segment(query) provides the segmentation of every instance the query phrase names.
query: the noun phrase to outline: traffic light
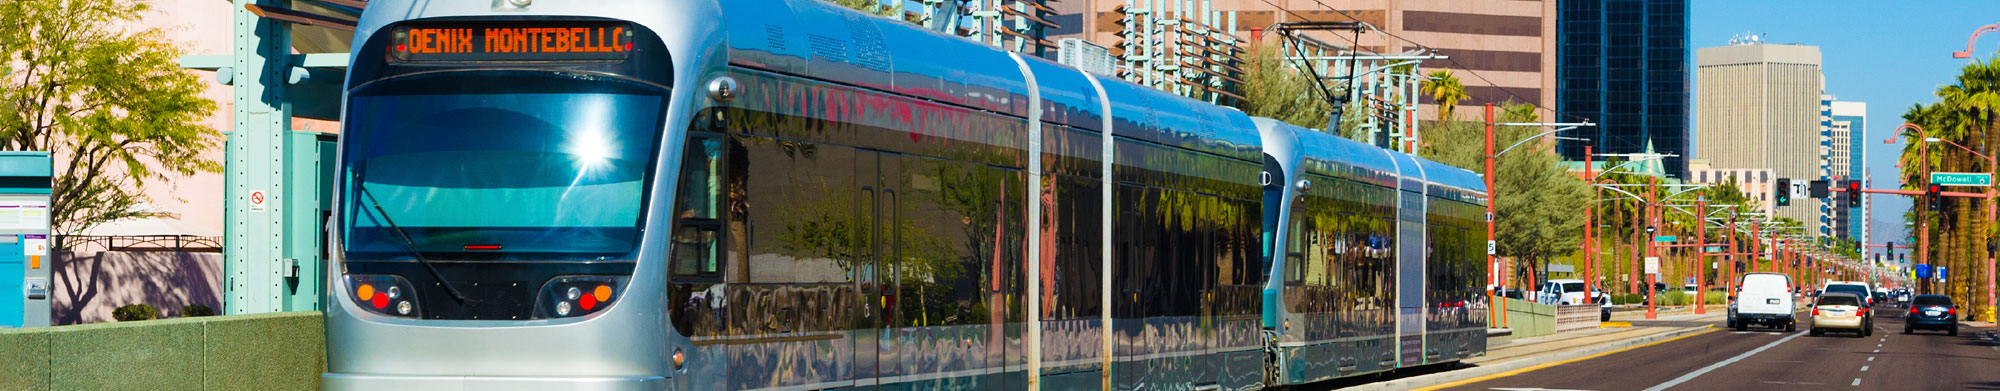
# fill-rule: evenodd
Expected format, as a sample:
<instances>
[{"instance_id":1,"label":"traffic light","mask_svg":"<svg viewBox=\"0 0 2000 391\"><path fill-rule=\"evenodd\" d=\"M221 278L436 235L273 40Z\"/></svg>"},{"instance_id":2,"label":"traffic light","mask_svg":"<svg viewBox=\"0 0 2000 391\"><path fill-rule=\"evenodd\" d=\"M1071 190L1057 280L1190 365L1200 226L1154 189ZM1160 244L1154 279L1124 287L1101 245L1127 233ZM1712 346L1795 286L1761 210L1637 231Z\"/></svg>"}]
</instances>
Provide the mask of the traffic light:
<instances>
[{"instance_id":1,"label":"traffic light","mask_svg":"<svg viewBox=\"0 0 2000 391\"><path fill-rule=\"evenodd\" d=\"M1933 212L1941 210L1941 189L1939 185L1932 184L1927 187L1926 196L1927 200L1928 210Z\"/></svg>"},{"instance_id":2,"label":"traffic light","mask_svg":"<svg viewBox=\"0 0 2000 391\"><path fill-rule=\"evenodd\" d=\"M1774 199L1777 206L1789 206L1791 202L1791 196L1792 190L1790 184L1790 180L1786 178L1776 178L1774 191L1775 191Z\"/></svg>"},{"instance_id":3,"label":"traffic light","mask_svg":"<svg viewBox=\"0 0 2000 391\"><path fill-rule=\"evenodd\" d=\"M1857 208L1861 207L1863 194L1861 186L1862 184L1860 180L1849 180L1845 182L1847 187L1846 204L1848 208Z\"/></svg>"}]
</instances>

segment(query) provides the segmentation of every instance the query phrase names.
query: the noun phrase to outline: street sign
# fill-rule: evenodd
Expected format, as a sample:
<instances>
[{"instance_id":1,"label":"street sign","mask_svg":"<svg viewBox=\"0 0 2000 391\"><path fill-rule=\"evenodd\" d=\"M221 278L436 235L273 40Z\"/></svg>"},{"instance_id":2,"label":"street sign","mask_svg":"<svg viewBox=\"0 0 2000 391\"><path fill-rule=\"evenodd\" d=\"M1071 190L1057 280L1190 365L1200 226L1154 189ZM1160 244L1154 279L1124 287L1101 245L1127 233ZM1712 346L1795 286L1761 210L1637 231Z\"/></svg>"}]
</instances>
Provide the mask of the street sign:
<instances>
[{"instance_id":1,"label":"street sign","mask_svg":"<svg viewBox=\"0 0 2000 391\"><path fill-rule=\"evenodd\" d=\"M1936 185L1949 186L1967 186L1988 187L1992 186L1992 178L1991 174L1985 173L1965 173L1937 172L1931 174L1931 183Z\"/></svg>"},{"instance_id":2,"label":"street sign","mask_svg":"<svg viewBox=\"0 0 2000 391\"><path fill-rule=\"evenodd\" d=\"M1926 264L1915 264L1912 268L1916 278L1923 279L1931 278L1933 270L1932 269L1932 265Z\"/></svg>"},{"instance_id":3,"label":"street sign","mask_svg":"<svg viewBox=\"0 0 2000 391\"><path fill-rule=\"evenodd\" d=\"M1658 274L1660 266L1660 258L1656 257L1645 257L1644 274Z\"/></svg>"},{"instance_id":4,"label":"street sign","mask_svg":"<svg viewBox=\"0 0 2000 391\"><path fill-rule=\"evenodd\" d=\"M1936 271L1936 278L1940 281L1946 280L1947 276L1947 267L1941 266L1935 267Z\"/></svg>"},{"instance_id":5,"label":"street sign","mask_svg":"<svg viewBox=\"0 0 2000 391\"><path fill-rule=\"evenodd\" d=\"M1677 236L1657 236L1653 239L1657 242L1677 242L1678 238Z\"/></svg>"},{"instance_id":6,"label":"street sign","mask_svg":"<svg viewBox=\"0 0 2000 391\"><path fill-rule=\"evenodd\" d=\"M1497 254L1497 241L1493 240L1488 240L1486 243L1486 247L1487 255L1492 256Z\"/></svg>"}]
</instances>

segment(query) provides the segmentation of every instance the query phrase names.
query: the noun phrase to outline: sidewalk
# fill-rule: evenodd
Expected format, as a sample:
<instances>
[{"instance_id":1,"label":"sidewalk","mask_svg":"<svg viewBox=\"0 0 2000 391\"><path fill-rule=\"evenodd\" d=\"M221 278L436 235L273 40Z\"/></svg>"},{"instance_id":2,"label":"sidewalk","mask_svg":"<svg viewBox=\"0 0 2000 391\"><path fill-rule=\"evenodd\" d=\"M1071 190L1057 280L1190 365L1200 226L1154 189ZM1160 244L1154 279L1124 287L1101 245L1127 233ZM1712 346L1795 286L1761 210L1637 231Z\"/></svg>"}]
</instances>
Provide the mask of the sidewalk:
<instances>
[{"instance_id":1,"label":"sidewalk","mask_svg":"<svg viewBox=\"0 0 2000 391\"><path fill-rule=\"evenodd\" d=\"M1707 323L1722 321L1726 315L1726 306L1718 309L1712 306L1705 315L1694 315L1683 310L1678 314L1661 313L1657 320L1644 320L1644 310L1624 319L1633 323L1633 327L1611 327L1528 338L1494 337L1488 339L1488 348L1485 356L1464 360L1470 367L1355 386L1351 390L1403 390L1442 385L1512 372L1523 371L1596 356L1717 329L1711 323L1694 326L1686 325L1694 322ZM1621 321L1619 314L1614 313L1613 321ZM1654 321L1663 325L1649 326Z\"/></svg>"}]
</instances>

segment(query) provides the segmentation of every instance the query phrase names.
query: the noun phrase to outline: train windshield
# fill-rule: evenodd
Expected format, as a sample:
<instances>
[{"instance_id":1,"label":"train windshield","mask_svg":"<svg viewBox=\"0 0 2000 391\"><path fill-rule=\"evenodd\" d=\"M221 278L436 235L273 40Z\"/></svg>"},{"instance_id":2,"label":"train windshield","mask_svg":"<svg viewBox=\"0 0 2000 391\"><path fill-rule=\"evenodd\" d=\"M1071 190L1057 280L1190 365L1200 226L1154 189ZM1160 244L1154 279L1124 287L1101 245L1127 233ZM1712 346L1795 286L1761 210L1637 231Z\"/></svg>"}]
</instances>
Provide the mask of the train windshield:
<instances>
[{"instance_id":1,"label":"train windshield","mask_svg":"<svg viewBox=\"0 0 2000 391\"><path fill-rule=\"evenodd\" d=\"M342 192L344 247L348 259L412 259L415 251L428 259L520 261L629 259L638 242L641 218L664 113L667 89L653 85L603 76L522 71L460 71L411 76L372 83L349 94Z\"/></svg>"}]
</instances>

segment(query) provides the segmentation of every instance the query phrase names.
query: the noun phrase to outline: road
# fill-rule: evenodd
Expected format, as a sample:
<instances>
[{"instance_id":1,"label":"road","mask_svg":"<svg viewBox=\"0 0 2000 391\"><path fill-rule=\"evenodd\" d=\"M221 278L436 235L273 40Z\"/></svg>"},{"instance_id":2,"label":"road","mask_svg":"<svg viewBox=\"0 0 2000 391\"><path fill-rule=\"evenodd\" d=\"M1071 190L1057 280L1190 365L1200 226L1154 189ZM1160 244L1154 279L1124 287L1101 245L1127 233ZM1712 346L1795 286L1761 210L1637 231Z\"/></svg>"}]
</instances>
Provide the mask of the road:
<instances>
[{"instance_id":1,"label":"road","mask_svg":"<svg viewBox=\"0 0 2000 391\"><path fill-rule=\"evenodd\" d=\"M1830 333L1817 337L1808 335L1803 321L1796 332L1748 330L1744 332L1721 330L1616 353L1449 388L1453 390L1752 390L1768 391L1841 389L1862 390L1980 389L2000 390L2000 344L1993 341L1988 329L1961 325L1958 337L1922 330L1913 335L1902 334L1901 308L1880 308L1872 336L1858 338L1852 333Z\"/></svg>"}]
</instances>

